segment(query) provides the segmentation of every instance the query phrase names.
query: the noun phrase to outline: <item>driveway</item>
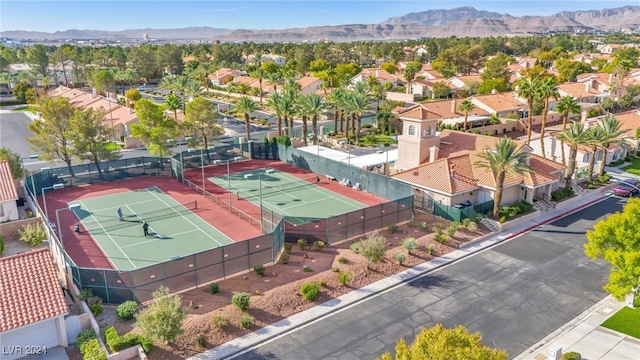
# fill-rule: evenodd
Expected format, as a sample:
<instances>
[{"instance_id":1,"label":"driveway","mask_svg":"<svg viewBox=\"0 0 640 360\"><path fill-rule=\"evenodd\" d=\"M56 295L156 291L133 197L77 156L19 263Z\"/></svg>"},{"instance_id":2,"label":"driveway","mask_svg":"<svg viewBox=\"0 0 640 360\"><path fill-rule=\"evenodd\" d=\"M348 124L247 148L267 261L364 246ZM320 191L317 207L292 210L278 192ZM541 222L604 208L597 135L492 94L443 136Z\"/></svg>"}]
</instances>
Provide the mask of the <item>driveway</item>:
<instances>
[{"instance_id":1,"label":"driveway","mask_svg":"<svg viewBox=\"0 0 640 360\"><path fill-rule=\"evenodd\" d=\"M584 255L585 232L599 219L620 209L626 200L613 197L516 238L393 289L276 339L237 357L243 359L373 359L385 351L393 351L396 341L403 336L410 343L421 327L429 327L442 322L447 328L462 324L472 331L480 331L485 344L507 350L514 357L606 296L602 288L608 276L608 266L603 262L594 262Z\"/></svg>"}]
</instances>

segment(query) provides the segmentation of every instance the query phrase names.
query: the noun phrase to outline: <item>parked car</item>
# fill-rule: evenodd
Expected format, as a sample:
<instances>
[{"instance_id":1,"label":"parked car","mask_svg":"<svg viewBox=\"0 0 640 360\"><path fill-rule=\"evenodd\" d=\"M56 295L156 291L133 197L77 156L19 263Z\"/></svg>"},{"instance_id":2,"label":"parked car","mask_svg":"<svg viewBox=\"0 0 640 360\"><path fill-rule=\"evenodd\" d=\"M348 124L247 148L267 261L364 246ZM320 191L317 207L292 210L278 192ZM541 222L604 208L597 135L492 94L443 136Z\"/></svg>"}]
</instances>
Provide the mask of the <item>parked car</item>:
<instances>
[{"instance_id":1,"label":"parked car","mask_svg":"<svg viewBox=\"0 0 640 360\"><path fill-rule=\"evenodd\" d=\"M638 187L640 183L637 179L628 179L626 181L620 182L618 186L613 189L614 194L620 196L629 197L635 194L639 193Z\"/></svg>"},{"instance_id":2,"label":"parked car","mask_svg":"<svg viewBox=\"0 0 640 360\"><path fill-rule=\"evenodd\" d=\"M137 90L140 91L144 91L151 90L151 87L147 86L141 86L137 87Z\"/></svg>"}]
</instances>

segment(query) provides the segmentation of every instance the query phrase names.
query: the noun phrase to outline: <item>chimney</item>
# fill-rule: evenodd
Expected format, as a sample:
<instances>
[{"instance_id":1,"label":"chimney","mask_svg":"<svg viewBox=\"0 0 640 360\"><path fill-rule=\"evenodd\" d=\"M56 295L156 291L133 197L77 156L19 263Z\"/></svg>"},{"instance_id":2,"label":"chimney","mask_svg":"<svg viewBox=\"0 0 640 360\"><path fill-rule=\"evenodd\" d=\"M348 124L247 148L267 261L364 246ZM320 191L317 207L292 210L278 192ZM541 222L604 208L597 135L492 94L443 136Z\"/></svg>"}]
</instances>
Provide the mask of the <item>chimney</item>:
<instances>
[{"instance_id":1,"label":"chimney","mask_svg":"<svg viewBox=\"0 0 640 360\"><path fill-rule=\"evenodd\" d=\"M589 93L587 92L589 92L591 87L591 83L590 82L586 82L588 83L585 83L585 92Z\"/></svg>"},{"instance_id":2,"label":"chimney","mask_svg":"<svg viewBox=\"0 0 640 360\"><path fill-rule=\"evenodd\" d=\"M608 81L611 85L611 83L613 80L613 75L611 72L608 77Z\"/></svg>"},{"instance_id":3,"label":"chimney","mask_svg":"<svg viewBox=\"0 0 640 360\"><path fill-rule=\"evenodd\" d=\"M124 105L128 108L132 107L131 106L131 102L129 98L125 98L125 102L127 103Z\"/></svg>"},{"instance_id":4,"label":"chimney","mask_svg":"<svg viewBox=\"0 0 640 360\"><path fill-rule=\"evenodd\" d=\"M581 123L585 123L587 121L587 117L588 115L587 111L583 111L581 114Z\"/></svg>"},{"instance_id":5,"label":"chimney","mask_svg":"<svg viewBox=\"0 0 640 360\"><path fill-rule=\"evenodd\" d=\"M129 107L127 107L128 114L131 114L131 110L133 110Z\"/></svg>"},{"instance_id":6,"label":"chimney","mask_svg":"<svg viewBox=\"0 0 640 360\"><path fill-rule=\"evenodd\" d=\"M451 102L451 113L456 113L456 99L452 99Z\"/></svg>"},{"instance_id":7,"label":"chimney","mask_svg":"<svg viewBox=\"0 0 640 360\"><path fill-rule=\"evenodd\" d=\"M97 96L96 89L94 88L92 88L92 98L96 96Z\"/></svg>"},{"instance_id":8,"label":"chimney","mask_svg":"<svg viewBox=\"0 0 640 360\"><path fill-rule=\"evenodd\" d=\"M429 162L430 164L438 159L439 148L437 146L433 146L428 150L430 151Z\"/></svg>"},{"instance_id":9,"label":"chimney","mask_svg":"<svg viewBox=\"0 0 640 360\"><path fill-rule=\"evenodd\" d=\"M379 76L379 72L377 69L375 72L375 77L378 78Z\"/></svg>"}]
</instances>

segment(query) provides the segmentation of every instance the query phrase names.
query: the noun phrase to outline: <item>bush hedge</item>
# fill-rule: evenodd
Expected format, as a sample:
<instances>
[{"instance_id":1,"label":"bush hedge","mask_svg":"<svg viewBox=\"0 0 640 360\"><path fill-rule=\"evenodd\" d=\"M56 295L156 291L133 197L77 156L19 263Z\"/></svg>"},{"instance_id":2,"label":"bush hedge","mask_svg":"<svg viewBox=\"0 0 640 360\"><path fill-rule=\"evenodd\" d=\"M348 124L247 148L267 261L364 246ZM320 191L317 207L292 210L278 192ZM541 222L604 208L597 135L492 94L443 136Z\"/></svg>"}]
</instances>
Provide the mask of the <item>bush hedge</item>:
<instances>
[{"instance_id":1,"label":"bush hedge","mask_svg":"<svg viewBox=\"0 0 640 360\"><path fill-rule=\"evenodd\" d=\"M128 333L123 336L119 335L113 326L104 330L106 344L113 352L117 352L126 348L140 344L146 354L151 350L153 344L151 340L147 338L140 334L132 333Z\"/></svg>"},{"instance_id":2,"label":"bush hedge","mask_svg":"<svg viewBox=\"0 0 640 360\"><path fill-rule=\"evenodd\" d=\"M235 293L232 297L232 303L239 309L244 312L248 309L250 301L250 295L244 292L238 292L240 293Z\"/></svg>"},{"instance_id":3,"label":"bush hedge","mask_svg":"<svg viewBox=\"0 0 640 360\"><path fill-rule=\"evenodd\" d=\"M304 299L310 301L314 301L317 296L319 293L319 287L317 284L311 283L306 283L302 285L300 289L300 293Z\"/></svg>"},{"instance_id":4,"label":"bush hedge","mask_svg":"<svg viewBox=\"0 0 640 360\"><path fill-rule=\"evenodd\" d=\"M83 358L87 360L107 360L107 355L103 350L97 338L84 342L81 346L80 344L79 348L80 352Z\"/></svg>"},{"instance_id":5,"label":"bush hedge","mask_svg":"<svg viewBox=\"0 0 640 360\"><path fill-rule=\"evenodd\" d=\"M519 201L510 205L501 207L499 213L499 222L503 223L519 215L527 213L533 209L533 205L525 201Z\"/></svg>"},{"instance_id":6,"label":"bush hedge","mask_svg":"<svg viewBox=\"0 0 640 360\"><path fill-rule=\"evenodd\" d=\"M133 318L137 309L138 304L134 301L125 301L116 308L116 315L122 319L125 320L129 320Z\"/></svg>"},{"instance_id":7,"label":"bush hedge","mask_svg":"<svg viewBox=\"0 0 640 360\"><path fill-rule=\"evenodd\" d=\"M552 192L551 197L553 201L559 201L569 197L573 197L574 193L573 189L569 188L568 189L562 188Z\"/></svg>"}]
</instances>

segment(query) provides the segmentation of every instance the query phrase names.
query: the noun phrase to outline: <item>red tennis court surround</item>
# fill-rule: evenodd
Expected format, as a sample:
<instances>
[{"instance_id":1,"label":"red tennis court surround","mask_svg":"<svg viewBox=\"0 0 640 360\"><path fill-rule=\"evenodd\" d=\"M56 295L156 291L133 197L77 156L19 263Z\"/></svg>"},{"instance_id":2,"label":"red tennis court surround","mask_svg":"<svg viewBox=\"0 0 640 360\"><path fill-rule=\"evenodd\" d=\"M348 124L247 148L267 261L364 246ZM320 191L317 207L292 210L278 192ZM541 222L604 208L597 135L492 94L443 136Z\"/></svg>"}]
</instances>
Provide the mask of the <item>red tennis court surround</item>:
<instances>
[{"instance_id":1,"label":"red tennis court surround","mask_svg":"<svg viewBox=\"0 0 640 360\"><path fill-rule=\"evenodd\" d=\"M52 221L56 221L55 217L57 209L67 209L68 203L78 200L135 190L143 189L155 186L180 203L185 203L196 200L199 207L193 212L201 218L235 241L242 241L262 235L259 226L252 226L245 220L240 219L237 215L220 206L173 178L169 177L161 177L146 176L131 178L98 184L66 188L45 193L48 213ZM75 214L69 210L58 210L60 221L60 229L63 235L62 240L66 251L76 264L80 267L113 269L112 264L87 232L74 233L74 227L78 220ZM40 205L44 210L44 203L41 195L37 199Z\"/></svg>"},{"instance_id":2,"label":"red tennis court surround","mask_svg":"<svg viewBox=\"0 0 640 360\"><path fill-rule=\"evenodd\" d=\"M266 168L273 168L301 179L312 183L316 183L316 177L312 176L313 173L285 163L278 160L266 160L255 159L237 162L233 162L229 164L229 170L230 174ZM342 186L335 180L329 180L322 174L317 174L321 180L319 185L328 190L370 206L388 202L388 200L379 196L363 191L356 191L349 187ZM246 200L236 200L232 193L232 205L240 210L257 219L260 219L260 207L251 202ZM228 166L224 164L204 167L205 178L226 175ZM206 191L211 193L224 200L228 199L229 193L226 189L206 180ZM202 168L185 170L184 174L185 178L198 186L202 186Z\"/></svg>"}]
</instances>

